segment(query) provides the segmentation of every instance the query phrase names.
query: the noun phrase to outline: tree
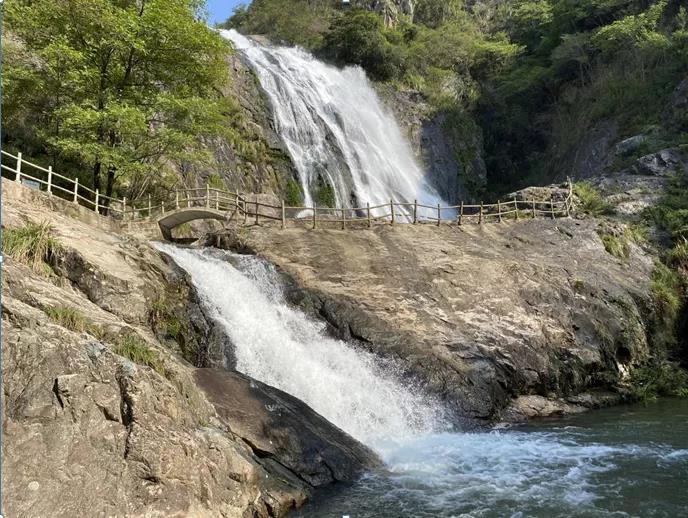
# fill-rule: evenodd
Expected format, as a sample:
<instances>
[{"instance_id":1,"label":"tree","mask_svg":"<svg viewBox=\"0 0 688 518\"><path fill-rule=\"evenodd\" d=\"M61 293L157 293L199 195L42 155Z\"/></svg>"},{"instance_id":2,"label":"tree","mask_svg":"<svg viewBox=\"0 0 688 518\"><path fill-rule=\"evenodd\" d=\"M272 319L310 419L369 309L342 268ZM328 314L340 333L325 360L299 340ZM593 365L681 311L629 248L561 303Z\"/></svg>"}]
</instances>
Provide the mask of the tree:
<instances>
[{"instance_id":1,"label":"tree","mask_svg":"<svg viewBox=\"0 0 688 518\"><path fill-rule=\"evenodd\" d=\"M203 140L222 134L224 102L218 88L226 81L227 67L224 59L230 47L201 19L202 1L194 0L17 0L7 5L7 28L35 58L30 70L21 70L10 61L6 79L9 97L21 90L26 104L21 108L42 114L43 124L36 130L38 139L45 142L50 152L79 162L91 168L93 188L102 190L102 177L105 173L105 195L112 196L117 179L155 175L164 163L182 154L190 158L203 156Z\"/></svg>"},{"instance_id":2,"label":"tree","mask_svg":"<svg viewBox=\"0 0 688 518\"><path fill-rule=\"evenodd\" d=\"M324 38L323 45L320 50L321 54L341 65L351 64L363 67L374 79L385 80L396 78L400 75L403 64L403 56L399 48L388 41L385 35L385 29L381 17L374 13L361 10L352 10L341 15L334 20Z\"/></svg>"}]
</instances>

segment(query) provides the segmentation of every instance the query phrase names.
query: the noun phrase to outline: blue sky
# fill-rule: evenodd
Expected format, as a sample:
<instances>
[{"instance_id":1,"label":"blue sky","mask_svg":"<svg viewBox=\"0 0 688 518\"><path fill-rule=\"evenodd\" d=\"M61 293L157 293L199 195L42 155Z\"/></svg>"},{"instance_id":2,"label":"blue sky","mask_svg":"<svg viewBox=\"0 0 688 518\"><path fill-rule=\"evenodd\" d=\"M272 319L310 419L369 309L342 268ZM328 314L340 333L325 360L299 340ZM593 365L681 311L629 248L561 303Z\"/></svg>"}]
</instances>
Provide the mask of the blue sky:
<instances>
[{"instance_id":1,"label":"blue sky","mask_svg":"<svg viewBox=\"0 0 688 518\"><path fill-rule=\"evenodd\" d=\"M208 0L207 3L210 16L210 22L213 23L224 21L230 16L236 6L250 3L250 0Z\"/></svg>"}]
</instances>

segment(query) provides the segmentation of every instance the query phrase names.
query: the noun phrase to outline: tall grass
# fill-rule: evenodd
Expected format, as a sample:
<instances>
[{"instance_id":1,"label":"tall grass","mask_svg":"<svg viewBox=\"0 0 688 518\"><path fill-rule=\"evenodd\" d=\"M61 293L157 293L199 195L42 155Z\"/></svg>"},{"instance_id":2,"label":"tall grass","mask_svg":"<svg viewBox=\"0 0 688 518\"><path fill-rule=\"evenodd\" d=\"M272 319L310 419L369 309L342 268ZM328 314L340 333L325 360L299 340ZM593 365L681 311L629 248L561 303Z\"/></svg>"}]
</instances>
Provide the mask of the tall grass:
<instances>
[{"instance_id":1,"label":"tall grass","mask_svg":"<svg viewBox=\"0 0 688 518\"><path fill-rule=\"evenodd\" d=\"M100 326L89 321L84 314L75 308L68 306L52 306L45 309L45 312L52 321L59 325L77 333L86 332L92 335L100 341L105 337L105 330Z\"/></svg>"},{"instance_id":2,"label":"tall grass","mask_svg":"<svg viewBox=\"0 0 688 518\"><path fill-rule=\"evenodd\" d=\"M144 365L149 367L165 377L167 373L163 362L155 351L142 339L134 334L126 334L119 338L115 345L114 352L119 355L124 357L140 365Z\"/></svg>"},{"instance_id":3,"label":"tall grass","mask_svg":"<svg viewBox=\"0 0 688 518\"><path fill-rule=\"evenodd\" d=\"M29 222L25 227L4 229L2 237L2 246L3 252L18 261L28 265L36 272L46 274L49 270L49 265L54 256L62 249L58 240L52 236L53 227L47 222L37 223Z\"/></svg>"},{"instance_id":4,"label":"tall grass","mask_svg":"<svg viewBox=\"0 0 688 518\"><path fill-rule=\"evenodd\" d=\"M580 203L580 210L586 214L594 216L609 214L613 211L613 206L604 200L599 190L597 189L591 184L587 182L577 182L574 186L574 193L577 197Z\"/></svg>"}]
</instances>

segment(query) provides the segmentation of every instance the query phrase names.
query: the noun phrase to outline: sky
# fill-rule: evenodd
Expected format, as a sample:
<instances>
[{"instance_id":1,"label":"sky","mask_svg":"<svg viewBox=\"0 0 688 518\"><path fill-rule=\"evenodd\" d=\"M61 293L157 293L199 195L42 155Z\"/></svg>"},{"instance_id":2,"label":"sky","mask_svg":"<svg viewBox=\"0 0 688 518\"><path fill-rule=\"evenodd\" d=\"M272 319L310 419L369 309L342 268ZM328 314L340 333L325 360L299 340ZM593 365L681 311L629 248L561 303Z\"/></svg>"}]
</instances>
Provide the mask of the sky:
<instances>
[{"instance_id":1,"label":"sky","mask_svg":"<svg viewBox=\"0 0 688 518\"><path fill-rule=\"evenodd\" d=\"M247 4L251 2L248 0L207 0L207 4L210 15L210 22L213 23L225 21L232 13L235 7L241 4Z\"/></svg>"}]
</instances>

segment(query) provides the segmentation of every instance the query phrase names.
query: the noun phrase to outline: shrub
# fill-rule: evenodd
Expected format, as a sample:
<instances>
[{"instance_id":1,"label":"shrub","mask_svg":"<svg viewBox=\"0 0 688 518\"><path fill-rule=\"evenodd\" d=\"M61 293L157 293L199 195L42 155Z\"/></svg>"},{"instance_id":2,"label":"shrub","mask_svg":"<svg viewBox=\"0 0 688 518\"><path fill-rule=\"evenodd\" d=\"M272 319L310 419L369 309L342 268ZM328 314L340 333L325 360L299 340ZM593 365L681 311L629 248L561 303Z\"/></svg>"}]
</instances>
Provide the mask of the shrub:
<instances>
[{"instance_id":1,"label":"shrub","mask_svg":"<svg viewBox=\"0 0 688 518\"><path fill-rule=\"evenodd\" d=\"M5 228L2 237L2 251L16 260L28 265L36 272L45 274L50 271L48 265L61 248L60 243L51 235L54 228L46 221L39 223L29 223L25 226L20 228Z\"/></svg>"},{"instance_id":2,"label":"shrub","mask_svg":"<svg viewBox=\"0 0 688 518\"><path fill-rule=\"evenodd\" d=\"M660 396L688 397L688 372L677 365L673 363L665 361L655 361L635 370L631 376L632 392L639 399L643 401L653 400Z\"/></svg>"},{"instance_id":3,"label":"shrub","mask_svg":"<svg viewBox=\"0 0 688 518\"><path fill-rule=\"evenodd\" d=\"M300 185L298 183L294 178L290 177L287 182L285 190L285 204L288 206L297 207L302 205L303 201L303 197Z\"/></svg>"},{"instance_id":4,"label":"shrub","mask_svg":"<svg viewBox=\"0 0 688 518\"><path fill-rule=\"evenodd\" d=\"M114 352L119 355L124 357L138 364L148 366L165 377L167 373L163 362L155 351L148 346L146 342L135 334L127 334L120 337L115 346Z\"/></svg>"},{"instance_id":5,"label":"shrub","mask_svg":"<svg viewBox=\"0 0 688 518\"><path fill-rule=\"evenodd\" d=\"M326 207L335 207L336 201L334 190L332 186L328 184L325 184L319 187L318 187L315 193L315 198L316 202L319 206Z\"/></svg>"},{"instance_id":6,"label":"shrub","mask_svg":"<svg viewBox=\"0 0 688 518\"><path fill-rule=\"evenodd\" d=\"M574 185L574 193L578 198L580 202L580 209L586 214L594 216L609 214L613 211L613 206L604 200L600 192L588 182L579 182Z\"/></svg>"}]
</instances>

